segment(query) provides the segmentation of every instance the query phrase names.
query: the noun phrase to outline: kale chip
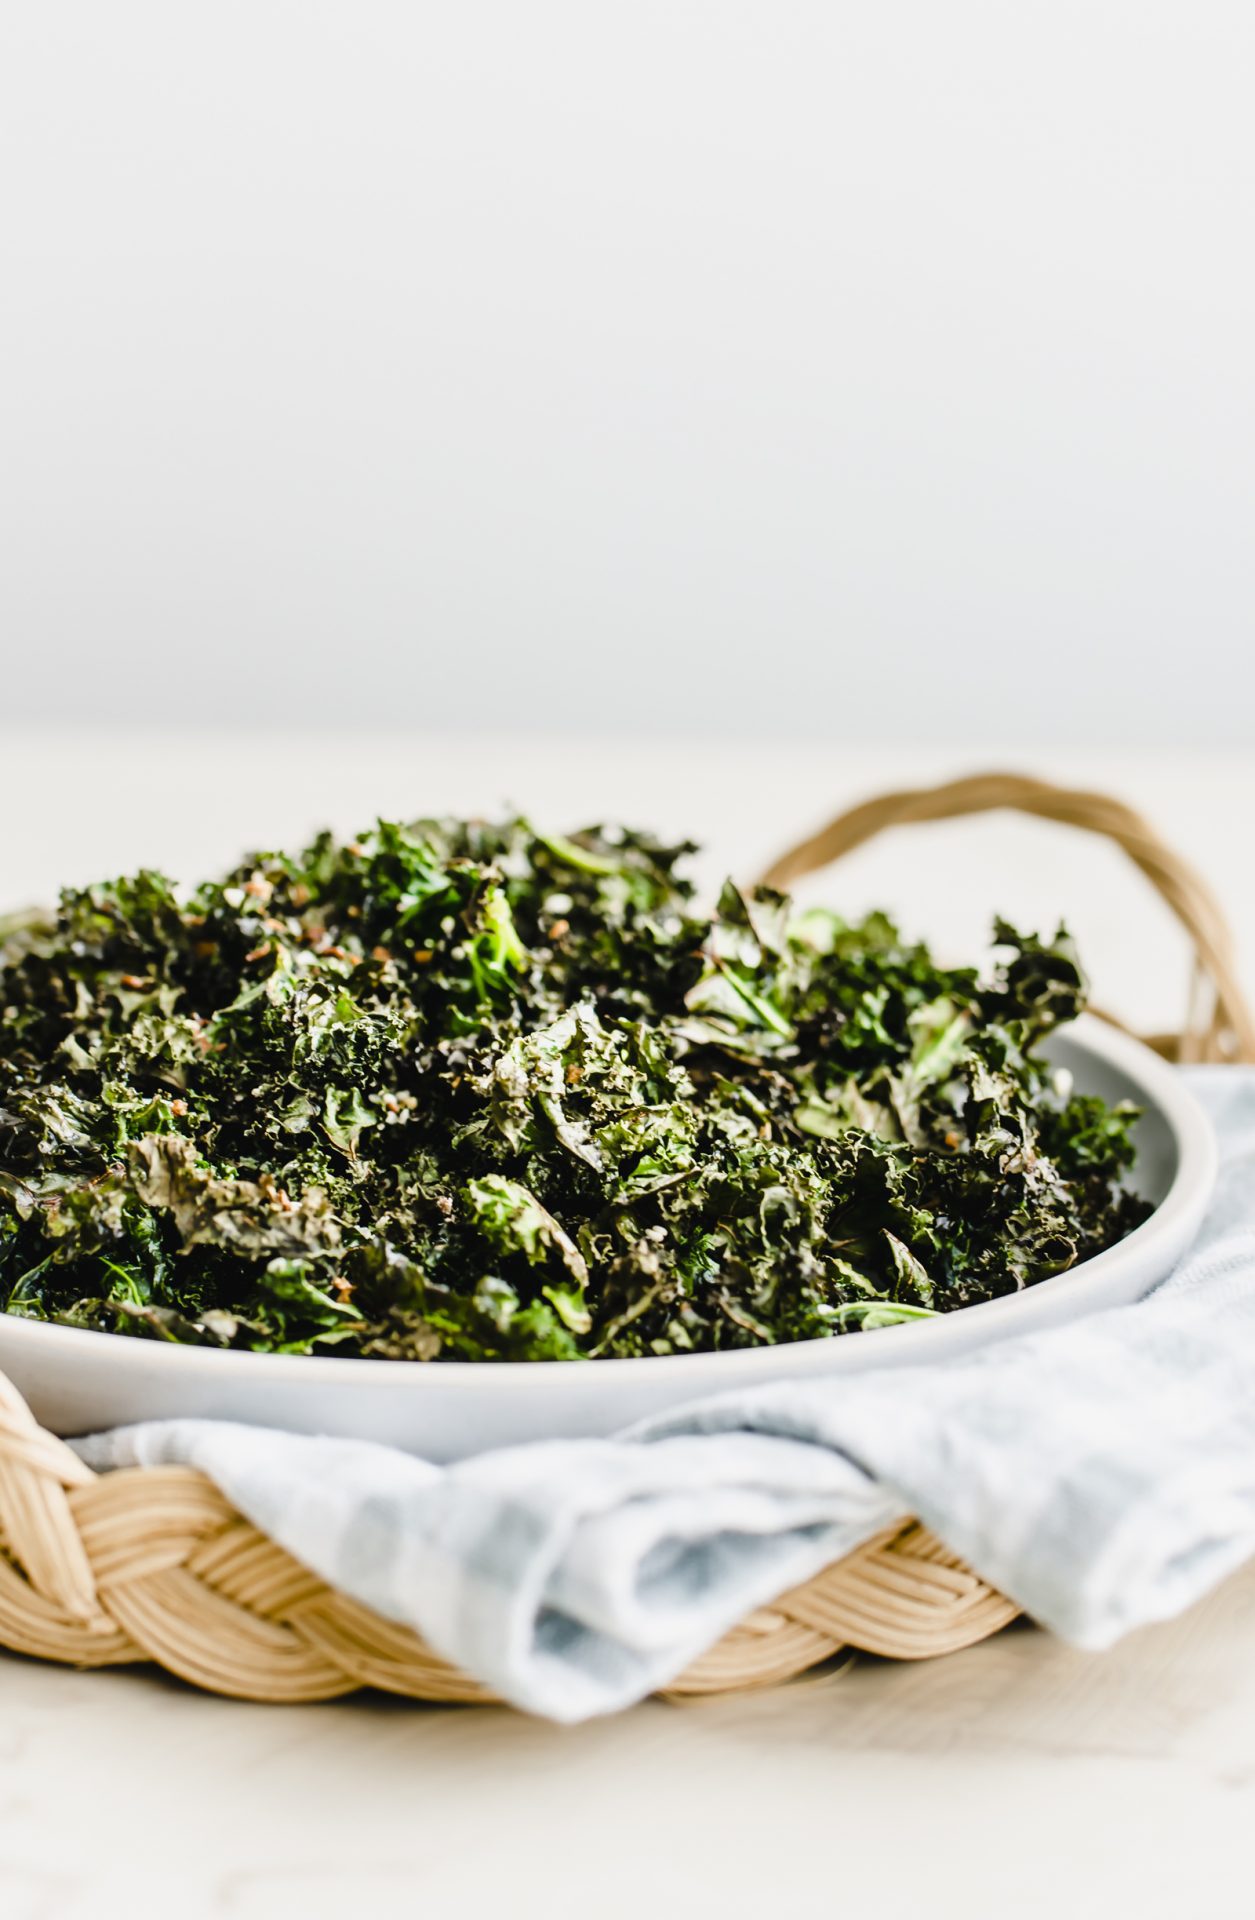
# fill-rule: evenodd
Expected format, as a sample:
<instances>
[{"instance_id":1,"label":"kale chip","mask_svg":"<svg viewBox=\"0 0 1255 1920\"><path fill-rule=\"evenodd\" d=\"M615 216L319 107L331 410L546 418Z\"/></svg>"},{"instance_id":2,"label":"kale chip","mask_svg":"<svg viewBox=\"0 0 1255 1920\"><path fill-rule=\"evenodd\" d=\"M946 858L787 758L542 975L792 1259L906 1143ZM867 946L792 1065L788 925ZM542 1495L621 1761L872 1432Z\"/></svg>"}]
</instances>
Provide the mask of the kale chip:
<instances>
[{"instance_id":1,"label":"kale chip","mask_svg":"<svg viewBox=\"0 0 1255 1920\"><path fill-rule=\"evenodd\" d=\"M1084 1005L1086 983L1069 939L1024 937L999 921L989 972L943 969L878 913L859 923L727 883L713 914L697 910L679 847L610 825L559 838L516 819L500 825L446 820L377 825L344 845L323 834L302 854L265 853L187 895L153 871L63 894L56 920L20 916L0 925L0 1300L9 1313L145 1337L258 1350L414 1359L571 1359L687 1352L822 1337L929 1316L1030 1286L1113 1244L1148 1211L1122 1184L1136 1110L1068 1095L1035 1051L1042 1037Z\"/></svg>"}]
</instances>

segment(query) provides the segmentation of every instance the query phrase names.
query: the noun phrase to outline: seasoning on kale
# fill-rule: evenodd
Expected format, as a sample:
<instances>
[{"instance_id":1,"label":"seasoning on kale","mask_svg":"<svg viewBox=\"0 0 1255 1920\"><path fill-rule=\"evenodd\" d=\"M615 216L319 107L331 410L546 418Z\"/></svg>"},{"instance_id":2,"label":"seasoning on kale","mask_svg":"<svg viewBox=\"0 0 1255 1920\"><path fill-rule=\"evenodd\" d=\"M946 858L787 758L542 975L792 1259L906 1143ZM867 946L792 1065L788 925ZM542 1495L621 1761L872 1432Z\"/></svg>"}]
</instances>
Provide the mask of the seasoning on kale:
<instances>
[{"instance_id":1,"label":"seasoning on kale","mask_svg":"<svg viewBox=\"0 0 1255 1920\"><path fill-rule=\"evenodd\" d=\"M1045 943L999 923L993 974L941 969L879 914L857 924L728 883L712 916L696 911L678 848L615 827L547 837L521 822L385 824L342 846L323 834L303 855L264 854L186 898L156 872L65 893L55 922L24 916L0 925L0 1299L10 1313L169 1340L274 1351L420 1359L556 1359L674 1353L825 1336L927 1316L1032 1285L1121 1239L1147 1210L1121 1187L1135 1111L1060 1094L1034 1046L1084 1004L1085 982L1067 936Z\"/></svg>"}]
</instances>

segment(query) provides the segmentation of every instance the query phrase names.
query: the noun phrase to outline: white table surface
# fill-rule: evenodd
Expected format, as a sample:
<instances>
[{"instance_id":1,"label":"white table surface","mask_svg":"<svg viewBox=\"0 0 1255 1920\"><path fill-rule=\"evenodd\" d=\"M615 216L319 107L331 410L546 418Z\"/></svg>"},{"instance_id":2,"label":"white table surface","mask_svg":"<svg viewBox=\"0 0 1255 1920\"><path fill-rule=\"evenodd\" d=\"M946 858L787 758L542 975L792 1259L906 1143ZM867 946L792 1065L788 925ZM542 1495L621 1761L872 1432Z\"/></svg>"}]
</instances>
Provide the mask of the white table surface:
<instances>
[{"instance_id":1,"label":"white table surface","mask_svg":"<svg viewBox=\"0 0 1255 1920\"><path fill-rule=\"evenodd\" d=\"M303 1709L259 1708L210 1699L146 1673L81 1674L0 1657L0 1915L5 1920L98 1920L115 1914L239 1920L404 1915L732 1915L975 1916L1244 1920L1253 1909L1246 1838L1255 1805L1255 1566L1178 1622L1139 1633L1107 1656L1082 1656L1024 1625L941 1663L907 1666L861 1660L776 1690L679 1707L654 1700L613 1721L560 1731L502 1710L421 1708L374 1698ZM7 827L0 904L145 861L186 876L229 863L247 842L289 840L325 820L349 830L375 812L490 811L508 798L558 828L614 814L702 837L711 849L702 871L756 872L781 843L868 790L988 766L989 753L584 742L439 739L429 734L351 741L235 737L40 739L0 735L0 802ZM1139 881L1106 849L1058 829L1004 817L889 836L819 885L849 911L881 901L954 956L975 951L993 910L1039 925L1067 916L1106 1003L1152 1027L1174 1023L1185 986L1184 944ZM1038 755L1031 770L1109 788L1140 804L1211 877L1233 914L1255 991L1255 896L1247 847L1255 805L1255 760L1120 753Z\"/></svg>"}]
</instances>

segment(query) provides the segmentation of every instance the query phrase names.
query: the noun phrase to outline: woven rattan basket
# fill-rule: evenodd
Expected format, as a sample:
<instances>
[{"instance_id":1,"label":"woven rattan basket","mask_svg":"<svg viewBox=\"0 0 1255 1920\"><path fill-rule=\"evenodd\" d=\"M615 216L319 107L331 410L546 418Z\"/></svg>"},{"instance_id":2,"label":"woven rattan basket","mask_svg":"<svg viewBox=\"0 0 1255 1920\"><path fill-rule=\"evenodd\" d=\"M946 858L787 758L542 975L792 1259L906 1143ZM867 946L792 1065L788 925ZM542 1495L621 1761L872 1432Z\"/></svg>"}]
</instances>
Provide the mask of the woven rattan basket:
<instances>
[{"instance_id":1,"label":"woven rattan basket","mask_svg":"<svg viewBox=\"0 0 1255 1920\"><path fill-rule=\"evenodd\" d=\"M21 1654L88 1668L151 1661L197 1686L250 1700L289 1703L323 1700L367 1686L441 1703L486 1701L488 1691L441 1659L417 1636L328 1587L245 1520L201 1473L171 1466L94 1475L60 1439L40 1428L16 1391L0 1375L0 1645ZM906 1660L953 1652L997 1631L1018 1613L1014 1604L985 1584L921 1526L909 1523L889 1531L743 1621L672 1683L671 1693L696 1694L759 1686L791 1677L848 1647ZM1188 932L1196 959L1190 1016L1183 1034L1152 1038L1157 1050L1181 1060L1255 1060L1255 1025L1241 993L1230 933L1219 905L1199 876L1130 809L1102 795L1072 791L1013 775L992 774L885 796L848 812L777 861L766 878L784 887L888 827L1010 806L1116 840L1156 887Z\"/></svg>"}]
</instances>

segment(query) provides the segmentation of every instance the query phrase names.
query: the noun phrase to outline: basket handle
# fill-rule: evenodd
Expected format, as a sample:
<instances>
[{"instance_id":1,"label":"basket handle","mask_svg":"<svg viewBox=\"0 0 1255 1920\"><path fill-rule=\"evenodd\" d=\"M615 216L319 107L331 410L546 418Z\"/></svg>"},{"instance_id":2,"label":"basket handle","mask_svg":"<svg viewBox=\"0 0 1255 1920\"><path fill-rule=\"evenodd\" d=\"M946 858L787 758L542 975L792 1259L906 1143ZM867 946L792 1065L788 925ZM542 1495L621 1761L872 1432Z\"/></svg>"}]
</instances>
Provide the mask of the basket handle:
<instances>
[{"instance_id":1,"label":"basket handle","mask_svg":"<svg viewBox=\"0 0 1255 1920\"><path fill-rule=\"evenodd\" d=\"M1191 863L1165 843L1143 817L1127 805L1103 793L1068 788L1020 774L992 772L964 777L936 786L892 791L864 802L836 816L823 829L779 855L763 877L763 884L786 890L802 876L827 866L888 827L950 818L1007 808L1070 825L1113 840L1147 877L1188 934L1195 960L1186 1024L1180 1034L1145 1036L1156 1050L1177 1061L1255 1062L1255 1019L1240 981L1233 932L1216 895Z\"/></svg>"}]
</instances>

